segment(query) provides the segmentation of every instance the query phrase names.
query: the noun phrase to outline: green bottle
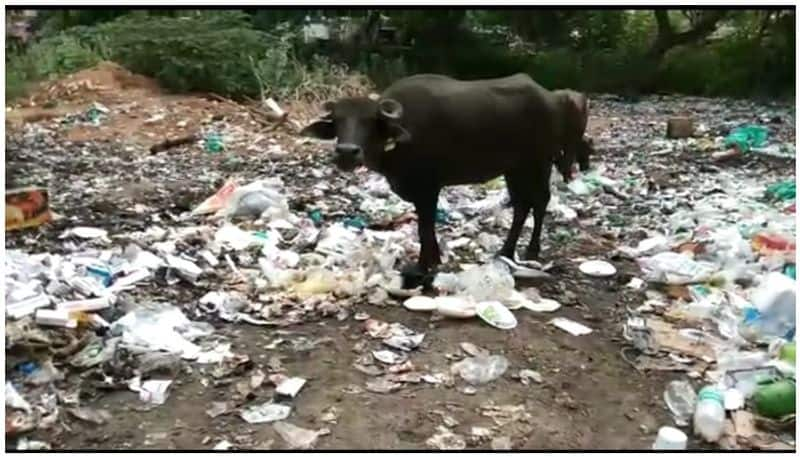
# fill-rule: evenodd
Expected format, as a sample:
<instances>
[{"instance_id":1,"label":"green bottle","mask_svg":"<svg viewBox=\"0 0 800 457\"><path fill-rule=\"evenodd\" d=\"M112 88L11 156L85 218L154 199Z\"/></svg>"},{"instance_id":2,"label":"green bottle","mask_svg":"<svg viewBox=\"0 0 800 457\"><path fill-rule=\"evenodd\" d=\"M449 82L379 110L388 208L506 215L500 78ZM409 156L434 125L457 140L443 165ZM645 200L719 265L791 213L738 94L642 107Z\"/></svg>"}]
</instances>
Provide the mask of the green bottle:
<instances>
[{"instance_id":1,"label":"green bottle","mask_svg":"<svg viewBox=\"0 0 800 457\"><path fill-rule=\"evenodd\" d=\"M794 379L783 379L778 381L770 382L761 385L756 391L753 397L753 402L757 413L765 417L772 418L780 418L795 413L796 405L795 393L796 391L796 383Z\"/></svg>"},{"instance_id":2,"label":"green bottle","mask_svg":"<svg viewBox=\"0 0 800 457\"><path fill-rule=\"evenodd\" d=\"M796 362L796 344L794 341L785 344L781 346L779 353L779 358L784 361L790 363L794 365Z\"/></svg>"}]
</instances>

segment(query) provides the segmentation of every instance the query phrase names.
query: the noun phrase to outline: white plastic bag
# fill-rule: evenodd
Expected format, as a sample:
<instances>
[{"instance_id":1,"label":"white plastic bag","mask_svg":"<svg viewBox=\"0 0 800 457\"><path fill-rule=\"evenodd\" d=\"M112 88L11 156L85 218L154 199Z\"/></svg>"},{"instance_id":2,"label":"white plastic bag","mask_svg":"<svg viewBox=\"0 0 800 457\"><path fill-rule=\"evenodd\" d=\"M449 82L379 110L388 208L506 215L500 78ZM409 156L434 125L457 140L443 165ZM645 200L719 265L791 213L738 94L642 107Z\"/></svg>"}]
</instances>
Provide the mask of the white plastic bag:
<instances>
[{"instance_id":1,"label":"white plastic bag","mask_svg":"<svg viewBox=\"0 0 800 457\"><path fill-rule=\"evenodd\" d=\"M697 283L709 280L716 270L716 266L707 262L696 261L685 255L669 251L660 253L650 257L643 257L636 260L645 275L645 279L650 282L673 284L677 285Z\"/></svg>"}]
</instances>

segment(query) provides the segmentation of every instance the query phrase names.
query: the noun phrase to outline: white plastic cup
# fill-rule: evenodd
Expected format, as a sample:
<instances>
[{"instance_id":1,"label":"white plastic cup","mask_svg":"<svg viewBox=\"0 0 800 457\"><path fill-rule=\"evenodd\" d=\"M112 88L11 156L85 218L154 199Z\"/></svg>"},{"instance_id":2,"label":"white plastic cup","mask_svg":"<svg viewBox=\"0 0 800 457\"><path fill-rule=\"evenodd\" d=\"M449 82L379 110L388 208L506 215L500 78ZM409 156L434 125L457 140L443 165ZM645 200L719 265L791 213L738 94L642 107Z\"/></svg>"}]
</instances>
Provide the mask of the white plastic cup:
<instances>
[{"instance_id":1,"label":"white plastic cup","mask_svg":"<svg viewBox=\"0 0 800 457\"><path fill-rule=\"evenodd\" d=\"M652 447L655 450L686 450L688 438L686 434L680 430L676 428L668 426L664 426L659 429L657 437Z\"/></svg>"}]
</instances>

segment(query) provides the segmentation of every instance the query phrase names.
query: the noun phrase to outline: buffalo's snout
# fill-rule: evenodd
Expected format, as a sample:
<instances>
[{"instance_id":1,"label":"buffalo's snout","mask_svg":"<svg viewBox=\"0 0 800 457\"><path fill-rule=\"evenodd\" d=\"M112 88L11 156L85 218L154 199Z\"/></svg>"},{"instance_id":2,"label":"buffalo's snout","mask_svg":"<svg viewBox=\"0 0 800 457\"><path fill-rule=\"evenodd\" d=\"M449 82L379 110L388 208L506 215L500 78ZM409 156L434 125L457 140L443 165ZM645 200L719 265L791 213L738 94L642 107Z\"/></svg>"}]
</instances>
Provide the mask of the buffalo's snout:
<instances>
[{"instance_id":1,"label":"buffalo's snout","mask_svg":"<svg viewBox=\"0 0 800 457\"><path fill-rule=\"evenodd\" d=\"M363 150L361 146L351 143L338 143L335 148L333 162L339 168L344 171L351 171L363 163Z\"/></svg>"},{"instance_id":2,"label":"buffalo's snout","mask_svg":"<svg viewBox=\"0 0 800 457\"><path fill-rule=\"evenodd\" d=\"M358 145L350 143L338 143L335 148L335 153L340 156L351 157L355 158L362 153L362 148Z\"/></svg>"}]
</instances>

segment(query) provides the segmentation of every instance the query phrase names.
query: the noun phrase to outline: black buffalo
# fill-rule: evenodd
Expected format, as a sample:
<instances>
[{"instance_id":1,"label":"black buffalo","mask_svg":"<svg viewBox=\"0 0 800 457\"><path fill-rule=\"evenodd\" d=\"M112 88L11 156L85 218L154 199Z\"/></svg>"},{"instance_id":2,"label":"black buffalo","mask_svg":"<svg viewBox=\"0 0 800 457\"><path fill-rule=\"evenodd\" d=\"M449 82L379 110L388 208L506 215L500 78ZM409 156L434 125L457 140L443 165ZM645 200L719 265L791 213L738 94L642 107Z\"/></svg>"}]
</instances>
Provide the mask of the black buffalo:
<instances>
[{"instance_id":1,"label":"black buffalo","mask_svg":"<svg viewBox=\"0 0 800 457\"><path fill-rule=\"evenodd\" d=\"M525 254L528 259L538 259L543 218L550 198L549 180L554 163L567 180L574 160L588 167L589 144L583 138L586 121L585 97L572 91L548 91L523 73L496 79L464 81L440 75L422 74L400 79L384 91L379 98L349 97L324 104L325 116L304 128L301 134L322 139L337 139L332 161L342 170L352 170L361 164L385 176L394 192L415 205L421 249L418 262L403 271L407 287L427 277L440 262L440 252L435 233L435 218L439 193L444 186L485 182L501 175L505 177L513 209L513 221L506 240L499 254L512 259L525 221L532 208L535 219L533 233Z\"/></svg>"}]
</instances>

